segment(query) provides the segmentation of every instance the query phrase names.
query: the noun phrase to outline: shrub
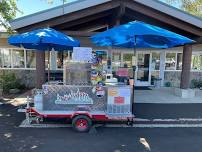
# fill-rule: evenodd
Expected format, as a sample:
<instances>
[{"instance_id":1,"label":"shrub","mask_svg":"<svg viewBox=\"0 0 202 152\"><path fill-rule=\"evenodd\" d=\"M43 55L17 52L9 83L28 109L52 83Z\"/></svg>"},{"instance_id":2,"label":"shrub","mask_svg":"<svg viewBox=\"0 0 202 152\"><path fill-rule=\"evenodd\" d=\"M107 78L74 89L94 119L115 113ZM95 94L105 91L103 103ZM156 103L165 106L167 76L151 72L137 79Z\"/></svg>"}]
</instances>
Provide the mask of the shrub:
<instances>
[{"instance_id":1,"label":"shrub","mask_svg":"<svg viewBox=\"0 0 202 152\"><path fill-rule=\"evenodd\" d=\"M165 82L165 87L171 87L171 85L172 87L171 82Z\"/></svg>"},{"instance_id":2,"label":"shrub","mask_svg":"<svg viewBox=\"0 0 202 152\"><path fill-rule=\"evenodd\" d=\"M18 81L14 73L6 73L8 74L3 74L0 79L2 80L0 80L0 84L2 87L4 92L8 93L10 89L16 89L14 88L21 89L24 87L24 86L19 83L19 79Z\"/></svg>"},{"instance_id":3,"label":"shrub","mask_svg":"<svg viewBox=\"0 0 202 152\"><path fill-rule=\"evenodd\" d=\"M191 86L189 87L194 88L201 88L202 86L202 79L193 79L191 82Z\"/></svg>"}]
</instances>

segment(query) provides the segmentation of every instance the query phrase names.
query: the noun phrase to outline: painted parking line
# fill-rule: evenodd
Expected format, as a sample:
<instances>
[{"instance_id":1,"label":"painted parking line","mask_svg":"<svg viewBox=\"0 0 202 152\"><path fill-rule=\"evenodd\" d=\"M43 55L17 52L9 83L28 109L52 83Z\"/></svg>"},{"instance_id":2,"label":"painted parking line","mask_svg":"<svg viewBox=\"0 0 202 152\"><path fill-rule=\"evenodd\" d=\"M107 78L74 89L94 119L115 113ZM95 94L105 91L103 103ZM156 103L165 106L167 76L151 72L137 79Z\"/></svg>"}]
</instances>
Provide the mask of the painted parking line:
<instances>
[{"instance_id":1,"label":"painted parking line","mask_svg":"<svg viewBox=\"0 0 202 152\"><path fill-rule=\"evenodd\" d=\"M181 122L186 121L197 122L202 121L202 119L200 118L180 118L178 119L153 119L152 121L156 122L154 121L163 122Z\"/></svg>"},{"instance_id":2,"label":"painted parking line","mask_svg":"<svg viewBox=\"0 0 202 152\"><path fill-rule=\"evenodd\" d=\"M201 121L202 123L202 118L186 118L172 119L149 119L135 118L134 120L138 122L183 122L184 121L197 122Z\"/></svg>"},{"instance_id":3,"label":"painted parking line","mask_svg":"<svg viewBox=\"0 0 202 152\"><path fill-rule=\"evenodd\" d=\"M117 128L200 128L202 127L202 123L198 124L133 124L133 126L129 126L124 124L111 124L99 125L95 125L95 127L100 127ZM25 119L20 125L19 127L26 128L62 128L71 127L71 124L29 124Z\"/></svg>"},{"instance_id":4,"label":"painted parking line","mask_svg":"<svg viewBox=\"0 0 202 152\"><path fill-rule=\"evenodd\" d=\"M26 120L22 121L22 122L19 126L19 127L24 128L58 128L71 127L71 125L69 124L43 124L45 123L41 124L31 124Z\"/></svg>"},{"instance_id":5,"label":"painted parking line","mask_svg":"<svg viewBox=\"0 0 202 152\"><path fill-rule=\"evenodd\" d=\"M135 124L131 127L134 128L201 128L202 126L202 124ZM118 127L122 127L127 128L132 126L122 125L107 125L104 127L109 127L113 128L114 126L114 128Z\"/></svg>"}]
</instances>

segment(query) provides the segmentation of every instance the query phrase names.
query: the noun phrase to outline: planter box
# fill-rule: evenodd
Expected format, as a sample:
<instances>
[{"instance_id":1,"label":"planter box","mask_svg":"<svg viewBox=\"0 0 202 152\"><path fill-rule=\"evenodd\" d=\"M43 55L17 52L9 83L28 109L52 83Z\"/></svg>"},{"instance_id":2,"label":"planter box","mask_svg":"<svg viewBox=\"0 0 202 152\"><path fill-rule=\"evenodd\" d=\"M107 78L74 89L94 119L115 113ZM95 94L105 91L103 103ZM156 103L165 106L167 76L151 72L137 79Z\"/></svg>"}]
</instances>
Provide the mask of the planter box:
<instances>
[{"instance_id":1,"label":"planter box","mask_svg":"<svg viewBox=\"0 0 202 152\"><path fill-rule=\"evenodd\" d=\"M194 98L196 93L195 94L195 90L191 89L185 89L175 88L175 92L174 92L176 96L178 96L184 98Z\"/></svg>"}]
</instances>

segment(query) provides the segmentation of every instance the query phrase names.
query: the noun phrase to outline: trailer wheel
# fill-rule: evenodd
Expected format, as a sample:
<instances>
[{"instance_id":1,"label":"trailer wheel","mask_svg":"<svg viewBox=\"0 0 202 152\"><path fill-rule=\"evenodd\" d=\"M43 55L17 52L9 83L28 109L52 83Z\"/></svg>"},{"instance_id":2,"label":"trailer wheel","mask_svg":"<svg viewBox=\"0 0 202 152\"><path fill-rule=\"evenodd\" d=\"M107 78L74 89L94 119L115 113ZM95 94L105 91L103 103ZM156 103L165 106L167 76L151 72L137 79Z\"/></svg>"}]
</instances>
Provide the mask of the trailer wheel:
<instances>
[{"instance_id":1,"label":"trailer wheel","mask_svg":"<svg viewBox=\"0 0 202 152\"><path fill-rule=\"evenodd\" d=\"M72 125L74 129L75 130L81 132L85 132L89 131L90 128L92 124L92 120L87 116L83 115L79 115L75 117L74 117L72 121Z\"/></svg>"}]
</instances>

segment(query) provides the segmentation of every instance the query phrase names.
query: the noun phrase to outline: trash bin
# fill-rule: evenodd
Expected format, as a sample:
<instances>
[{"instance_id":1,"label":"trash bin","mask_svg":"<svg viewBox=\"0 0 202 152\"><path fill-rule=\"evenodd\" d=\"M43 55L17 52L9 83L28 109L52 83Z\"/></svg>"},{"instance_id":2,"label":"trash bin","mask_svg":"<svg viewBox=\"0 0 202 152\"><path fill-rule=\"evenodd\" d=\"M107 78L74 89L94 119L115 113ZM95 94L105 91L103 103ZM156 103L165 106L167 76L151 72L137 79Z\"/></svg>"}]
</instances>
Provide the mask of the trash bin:
<instances>
[{"instance_id":1,"label":"trash bin","mask_svg":"<svg viewBox=\"0 0 202 152\"><path fill-rule=\"evenodd\" d=\"M154 84L155 88L160 88L161 87L161 83L162 79L161 78L157 78L155 79L154 80Z\"/></svg>"}]
</instances>

